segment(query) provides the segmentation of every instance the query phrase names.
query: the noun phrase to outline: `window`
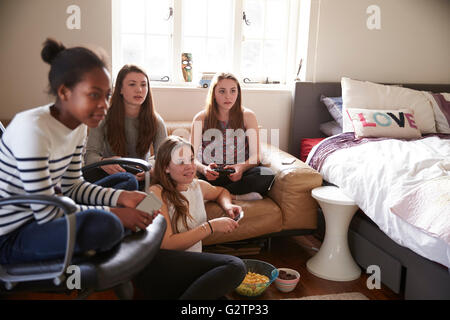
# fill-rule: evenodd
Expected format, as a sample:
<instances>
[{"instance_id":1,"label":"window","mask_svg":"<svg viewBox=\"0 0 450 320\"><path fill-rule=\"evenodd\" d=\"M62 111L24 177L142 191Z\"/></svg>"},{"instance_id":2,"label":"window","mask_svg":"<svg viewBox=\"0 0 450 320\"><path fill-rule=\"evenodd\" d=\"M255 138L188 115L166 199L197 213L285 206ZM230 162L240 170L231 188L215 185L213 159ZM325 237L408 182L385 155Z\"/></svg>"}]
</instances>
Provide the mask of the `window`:
<instances>
[{"instance_id":1,"label":"window","mask_svg":"<svg viewBox=\"0 0 450 320\"><path fill-rule=\"evenodd\" d=\"M185 52L192 53L194 76L193 84L197 84L202 72L231 71L247 83L266 81L282 83L291 75L287 70L295 69L295 55L298 12L298 0L113 0L113 72L115 76L123 64L132 63L142 66L147 70L152 81L164 81L174 84L184 83L181 68L181 54Z\"/></svg>"}]
</instances>

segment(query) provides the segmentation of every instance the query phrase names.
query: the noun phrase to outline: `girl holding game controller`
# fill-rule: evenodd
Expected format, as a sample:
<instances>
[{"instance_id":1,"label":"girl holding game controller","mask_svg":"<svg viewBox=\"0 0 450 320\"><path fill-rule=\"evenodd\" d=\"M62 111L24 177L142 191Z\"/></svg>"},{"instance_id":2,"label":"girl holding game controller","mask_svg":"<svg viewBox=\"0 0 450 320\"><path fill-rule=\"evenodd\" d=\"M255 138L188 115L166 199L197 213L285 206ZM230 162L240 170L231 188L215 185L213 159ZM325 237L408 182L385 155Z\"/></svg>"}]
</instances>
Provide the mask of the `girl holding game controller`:
<instances>
[{"instance_id":1,"label":"girl holding game controller","mask_svg":"<svg viewBox=\"0 0 450 320\"><path fill-rule=\"evenodd\" d=\"M191 299L212 299L220 297L233 290L240 284L246 273L244 263L238 258L222 254L202 253L202 240L213 233L226 233L231 232L238 227L238 222L233 219L240 214L242 207L232 204L229 192L221 187L215 187L205 181L196 179L196 170L192 145L182 138L175 136L169 136L160 147L156 159L150 190L161 200L162 204L160 211L167 220L167 228L162 242L161 249L150 265L141 275L137 285L141 284L141 291L149 298L157 298L170 299L176 298ZM225 211L228 216L207 220L204 200L216 201ZM167 276L161 276L161 270L165 270ZM184 265L189 268L180 269Z\"/></svg>"},{"instance_id":2,"label":"girl holding game controller","mask_svg":"<svg viewBox=\"0 0 450 320\"><path fill-rule=\"evenodd\" d=\"M166 129L163 119L155 110L148 78L144 70L134 65L124 65L118 74L116 84L111 100L111 106L105 119L97 128L91 129L87 141L85 159L86 165L103 160L120 157L138 158L148 161L150 157L150 146L153 145L155 155L160 145L167 135ZM126 168L116 164L102 166L101 169L89 173L88 181L96 181L108 175L120 172L127 172ZM138 172L127 170L134 173L139 181L144 180L144 172Z\"/></svg>"},{"instance_id":3,"label":"girl holding game controller","mask_svg":"<svg viewBox=\"0 0 450 320\"><path fill-rule=\"evenodd\" d=\"M200 179L206 180L213 185L225 187L232 195L235 200L259 200L266 194L274 178L273 172L269 167L260 166L259 152L260 148L258 124L255 113L251 110L242 106L241 89L239 82L235 76L229 73L217 73L213 79L209 90L205 110L201 111L194 117L191 130L191 144L195 147L197 157L196 162L197 173Z\"/></svg>"}]
</instances>

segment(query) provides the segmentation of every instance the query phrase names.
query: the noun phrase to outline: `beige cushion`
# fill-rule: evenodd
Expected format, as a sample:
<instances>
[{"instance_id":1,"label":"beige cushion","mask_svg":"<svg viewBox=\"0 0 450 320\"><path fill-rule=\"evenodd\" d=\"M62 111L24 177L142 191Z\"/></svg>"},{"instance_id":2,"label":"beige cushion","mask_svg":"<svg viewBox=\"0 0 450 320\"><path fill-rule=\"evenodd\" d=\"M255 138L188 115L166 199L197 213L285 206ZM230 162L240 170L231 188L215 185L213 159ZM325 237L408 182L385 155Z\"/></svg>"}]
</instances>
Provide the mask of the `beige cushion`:
<instances>
[{"instance_id":1,"label":"beige cushion","mask_svg":"<svg viewBox=\"0 0 450 320\"><path fill-rule=\"evenodd\" d=\"M176 135L182 137L187 140L189 141L190 138L191 122L187 121L167 121L165 122L166 126L168 135Z\"/></svg>"}]
</instances>

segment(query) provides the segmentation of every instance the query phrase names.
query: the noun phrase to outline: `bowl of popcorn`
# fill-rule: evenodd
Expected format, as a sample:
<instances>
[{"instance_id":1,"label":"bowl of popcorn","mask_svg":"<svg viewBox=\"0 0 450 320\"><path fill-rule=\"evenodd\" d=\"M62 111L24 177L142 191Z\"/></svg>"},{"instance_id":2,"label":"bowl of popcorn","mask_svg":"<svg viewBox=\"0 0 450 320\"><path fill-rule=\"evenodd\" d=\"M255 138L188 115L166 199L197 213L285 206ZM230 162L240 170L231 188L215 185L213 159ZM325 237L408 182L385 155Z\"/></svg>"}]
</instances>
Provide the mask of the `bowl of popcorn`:
<instances>
[{"instance_id":1,"label":"bowl of popcorn","mask_svg":"<svg viewBox=\"0 0 450 320\"><path fill-rule=\"evenodd\" d=\"M282 292L290 292L294 290L298 283L300 278L300 276L299 272L293 269L287 268L280 268L278 269L279 273L278 276L275 281L275 284L276 288Z\"/></svg>"},{"instance_id":2,"label":"bowl of popcorn","mask_svg":"<svg viewBox=\"0 0 450 320\"><path fill-rule=\"evenodd\" d=\"M270 285L278 276L278 269L269 263L260 260L248 259L242 259L247 269L247 273L242 283L234 290L239 294L244 296L253 297L261 295Z\"/></svg>"}]
</instances>

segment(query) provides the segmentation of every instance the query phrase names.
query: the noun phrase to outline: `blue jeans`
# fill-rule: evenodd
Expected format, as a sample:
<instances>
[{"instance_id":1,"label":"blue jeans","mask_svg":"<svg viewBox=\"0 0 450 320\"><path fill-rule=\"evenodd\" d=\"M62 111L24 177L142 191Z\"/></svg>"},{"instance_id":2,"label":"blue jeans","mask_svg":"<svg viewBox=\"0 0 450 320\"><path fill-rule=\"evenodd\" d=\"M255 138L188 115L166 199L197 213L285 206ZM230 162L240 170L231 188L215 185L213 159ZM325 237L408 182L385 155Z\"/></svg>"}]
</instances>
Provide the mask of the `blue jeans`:
<instances>
[{"instance_id":1,"label":"blue jeans","mask_svg":"<svg viewBox=\"0 0 450 320\"><path fill-rule=\"evenodd\" d=\"M126 172L117 173L112 175L107 176L93 183L100 186L109 188L120 189L130 191L138 190L139 186L138 182L134 175L130 173Z\"/></svg>"},{"instance_id":2,"label":"blue jeans","mask_svg":"<svg viewBox=\"0 0 450 320\"><path fill-rule=\"evenodd\" d=\"M24 262L41 261L63 258L66 250L66 237L67 231L65 218L61 217L40 225L34 219L8 234L0 236L0 264L7 264ZM107 211L97 209L93 209L76 213L76 241L74 251L74 255L80 254L90 250L94 250L98 252L108 251L123 239L125 233L123 226L119 218L112 213ZM137 181L133 175L126 173L119 173L107 177L97 182L97 184L107 187L113 187L118 189L133 190L137 189Z\"/></svg>"}]
</instances>

